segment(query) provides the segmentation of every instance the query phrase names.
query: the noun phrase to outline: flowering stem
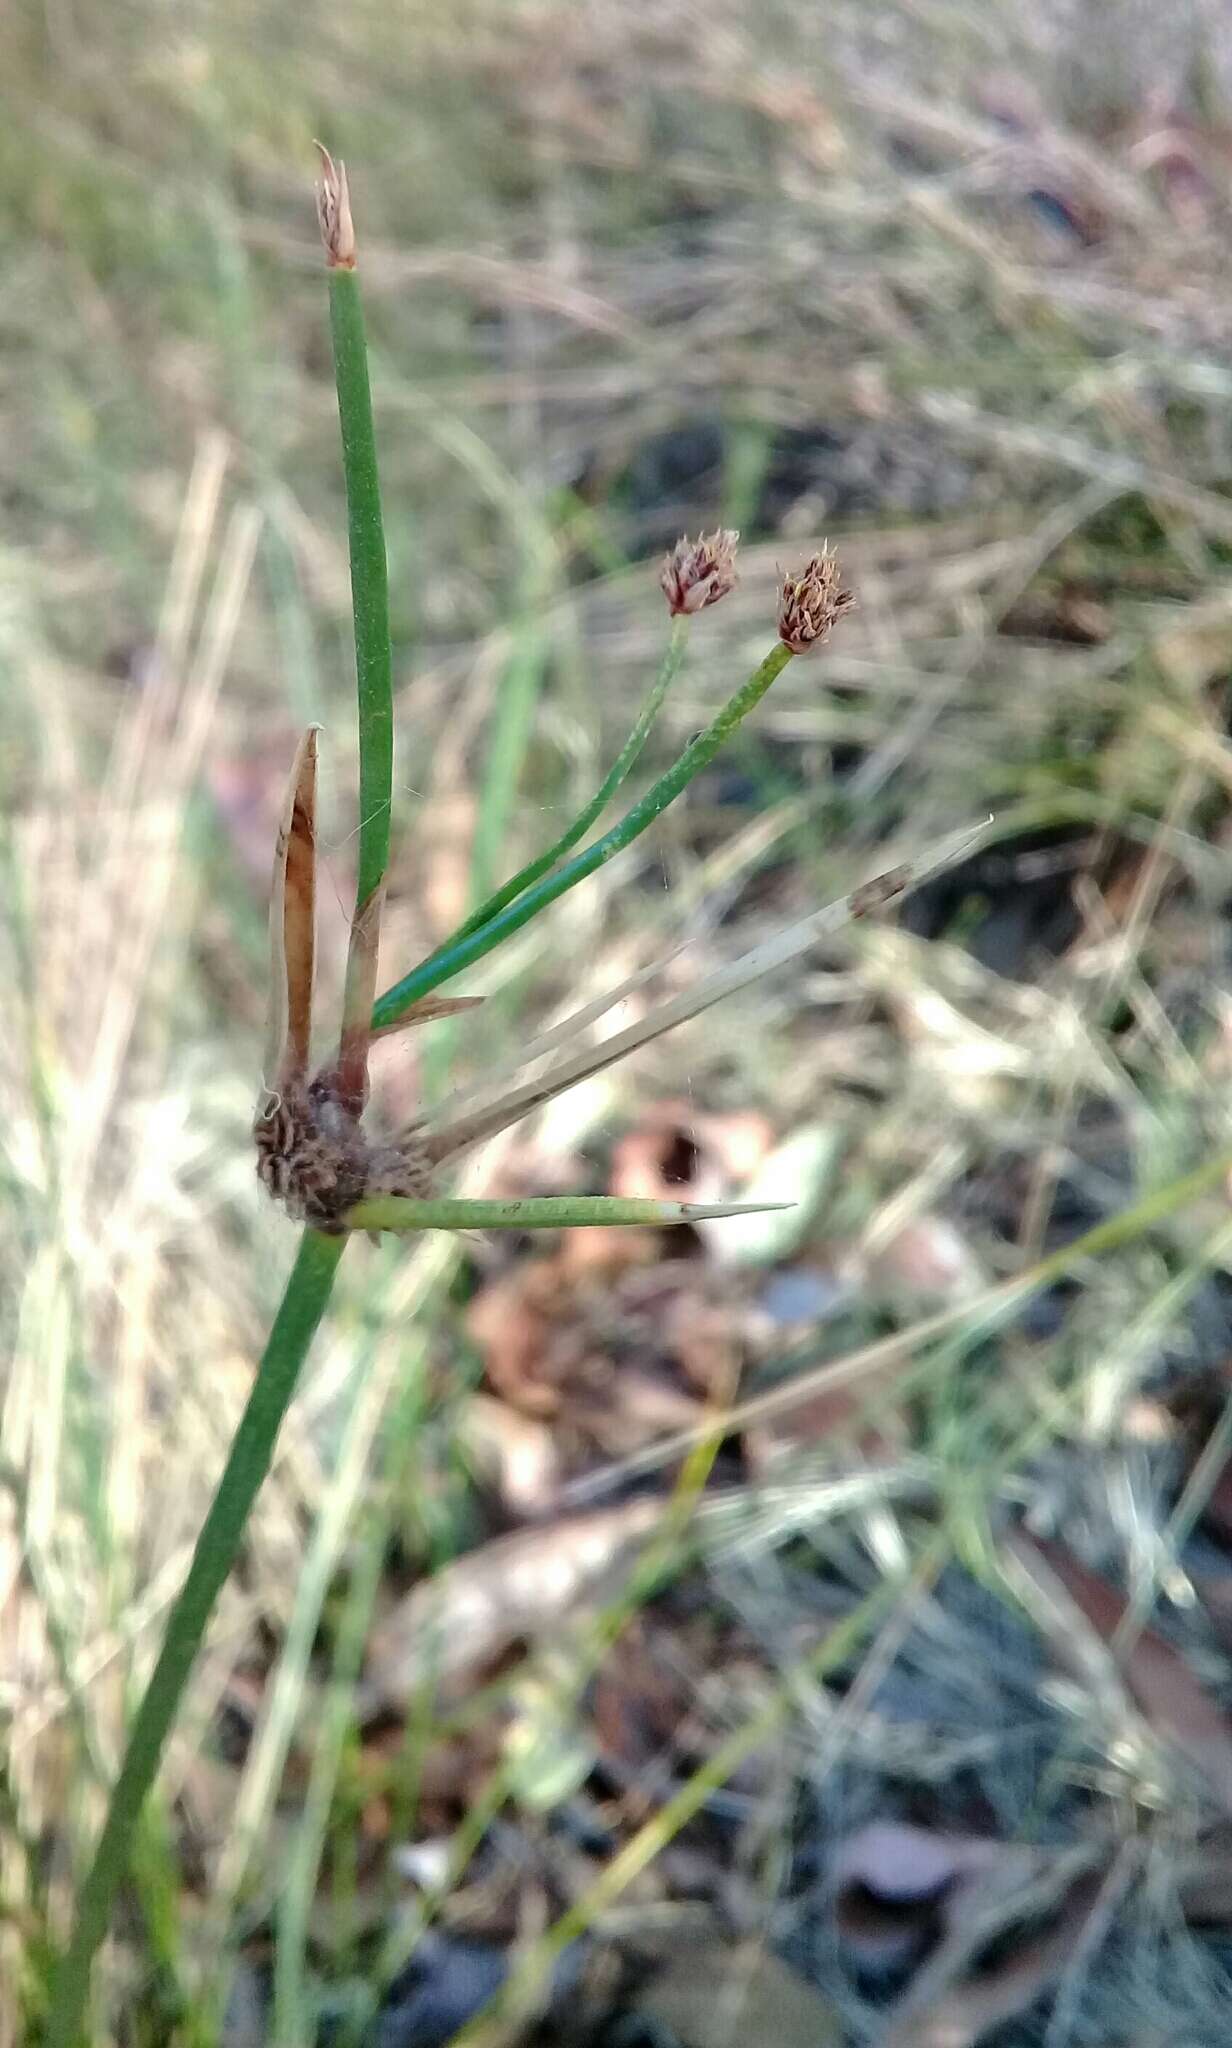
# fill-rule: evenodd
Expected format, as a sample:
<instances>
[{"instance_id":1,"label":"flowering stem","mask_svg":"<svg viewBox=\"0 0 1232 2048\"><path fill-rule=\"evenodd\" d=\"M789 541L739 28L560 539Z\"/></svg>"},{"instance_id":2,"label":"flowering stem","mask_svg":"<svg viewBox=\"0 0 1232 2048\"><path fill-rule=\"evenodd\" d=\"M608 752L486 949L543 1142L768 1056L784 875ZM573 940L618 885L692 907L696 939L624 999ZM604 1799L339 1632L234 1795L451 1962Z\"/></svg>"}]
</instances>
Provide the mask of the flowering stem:
<instances>
[{"instance_id":1,"label":"flowering stem","mask_svg":"<svg viewBox=\"0 0 1232 2048\"><path fill-rule=\"evenodd\" d=\"M217 1597L234 1564L253 1503L269 1469L276 1439L308 1348L325 1309L346 1238L305 1232L246 1405L184 1582L171 1613L164 1641L129 1735L125 1755L87 1878L80 1892L72 1938L55 1977L45 2048L75 2048L86 1999L92 1960L105 1932L114 1901L127 1871L142 1806L152 1784L187 1681Z\"/></svg>"},{"instance_id":2,"label":"flowering stem","mask_svg":"<svg viewBox=\"0 0 1232 2048\"><path fill-rule=\"evenodd\" d=\"M418 1000L484 957L567 891L602 867L647 829L675 799L694 776L710 762L792 658L791 650L779 641L709 725L612 829L562 868L543 877L473 931L465 927L378 999L373 1014L373 1029L388 1029Z\"/></svg>"},{"instance_id":3,"label":"flowering stem","mask_svg":"<svg viewBox=\"0 0 1232 2048\"><path fill-rule=\"evenodd\" d=\"M673 619L669 642L660 669L621 752L598 790L553 845L525 865L472 912L447 944L478 930L556 865L590 830L628 776L641 753L664 698L682 664L687 645L689 619L684 614ZM431 958L440 957L441 948Z\"/></svg>"}]
</instances>

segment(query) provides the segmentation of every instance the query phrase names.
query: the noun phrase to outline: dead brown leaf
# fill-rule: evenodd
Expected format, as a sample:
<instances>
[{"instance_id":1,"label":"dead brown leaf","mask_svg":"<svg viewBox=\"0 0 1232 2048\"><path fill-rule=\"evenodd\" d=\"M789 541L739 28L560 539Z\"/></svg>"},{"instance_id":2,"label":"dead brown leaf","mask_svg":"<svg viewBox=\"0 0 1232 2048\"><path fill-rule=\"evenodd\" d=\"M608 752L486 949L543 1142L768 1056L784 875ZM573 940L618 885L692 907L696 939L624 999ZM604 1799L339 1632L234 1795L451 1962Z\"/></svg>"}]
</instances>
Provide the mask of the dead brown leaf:
<instances>
[{"instance_id":1,"label":"dead brown leaf","mask_svg":"<svg viewBox=\"0 0 1232 2048\"><path fill-rule=\"evenodd\" d=\"M983 1282L979 1265L967 1241L946 1217L926 1213L910 1220L877 1252L871 1262L869 1278L873 1286L897 1301L924 1305L955 1300L976 1291Z\"/></svg>"},{"instance_id":2,"label":"dead brown leaf","mask_svg":"<svg viewBox=\"0 0 1232 2048\"><path fill-rule=\"evenodd\" d=\"M1041 1868L1041 1853L982 1836L951 1834L898 1821L870 1824L839 1844L831 1864L836 1923L844 1944L860 1963L901 1965L938 1940L971 1907L965 1893L974 1881L981 1888L1016 1890Z\"/></svg>"},{"instance_id":3,"label":"dead brown leaf","mask_svg":"<svg viewBox=\"0 0 1232 2048\"><path fill-rule=\"evenodd\" d=\"M477 1796L501 1757L503 1732L497 1716L489 1716L462 1732L435 1735L415 1757L415 1825L420 1835L448 1834ZM366 1736L354 1766L358 1791L364 1796L363 1827L371 1839L385 1839L405 1791L407 1770L406 1728L400 1719Z\"/></svg>"},{"instance_id":4,"label":"dead brown leaf","mask_svg":"<svg viewBox=\"0 0 1232 2048\"><path fill-rule=\"evenodd\" d=\"M628 1271L652 1264L661 1256L660 1242L655 1231L638 1227L600 1226L566 1232L560 1250L562 1269L570 1278L592 1284L617 1280Z\"/></svg>"},{"instance_id":5,"label":"dead brown leaf","mask_svg":"<svg viewBox=\"0 0 1232 2048\"><path fill-rule=\"evenodd\" d=\"M517 1640L551 1632L583 1597L593 1597L606 1576L625 1564L659 1522L665 1505L658 1499L638 1495L614 1508L569 1516L499 1538L454 1561L412 1590L375 1628L370 1638L366 1696L369 1713L379 1706L402 1712L413 1689L427 1679L449 1677L488 1661Z\"/></svg>"},{"instance_id":6,"label":"dead brown leaf","mask_svg":"<svg viewBox=\"0 0 1232 2048\"><path fill-rule=\"evenodd\" d=\"M508 1515L524 1521L545 1515L556 1502L560 1480L560 1460L553 1430L546 1421L520 1412L509 1403L478 1392L467 1401L459 1423L460 1440L480 1478L491 1486Z\"/></svg>"},{"instance_id":7,"label":"dead brown leaf","mask_svg":"<svg viewBox=\"0 0 1232 2048\"><path fill-rule=\"evenodd\" d=\"M972 2048L994 2025L1027 2009L1077 1954L1102 1894L1094 1867L1107 1853L1095 1843L1068 1852L897 1822L872 1823L838 1845L831 1863L836 1922L845 1945L862 1963L902 1965L926 1958L895 2010L882 2048ZM1042 1913L1052 1918L1048 1929L1011 1940L1015 1925L1037 1926ZM996 1939L997 1959L983 1967L979 1958Z\"/></svg>"},{"instance_id":8,"label":"dead brown leaf","mask_svg":"<svg viewBox=\"0 0 1232 2048\"><path fill-rule=\"evenodd\" d=\"M703 1202L722 1201L747 1182L768 1154L774 1139L773 1126L756 1111L696 1114L686 1100L669 1100L656 1105L614 1148L610 1172L610 1192L619 1196L679 1200L687 1189L689 1199Z\"/></svg>"},{"instance_id":9,"label":"dead brown leaf","mask_svg":"<svg viewBox=\"0 0 1232 2048\"><path fill-rule=\"evenodd\" d=\"M1058 1923L1045 1934L1024 1940L988 1968L951 1987L923 2006L911 1996L882 2041L882 2048L973 2048L994 2028L1023 2013L1058 1979L1079 1951L1100 1902L1100 1885L1094 1877L1079 1879L1066 1896Z\"/></svg>"},{"instance_id":10,"label":"dead brown leaf","mask_svg":"<svg viewBox=\"0 0 1232 2048\"><path fill-rule=\"evenodd\" d=\"M686 1287L676 1294L669 1307L665 1333L667 1345L688 1384L708 1400L726 1406L735 1398L745 1352L740 1326L728 1302L708 1296L702 1289Z\"/></svg>"},{"instance_id":11,"label":"dead brown leaf","mask_svg":"<svg viewBox=\"0 0 1232 2048\"><path fill-rule=\"evenodd\" d=\"M1201 1600L1216 1639L1225 1651L1232 1652L1232 1576L1225 1572L1217 1574L1194 1574L1193 1584Z\"/></svg>"},{"instance_id":12,"label":"dead brown leaf","mask_svg":"<svg viewBox=\"0 0 1232 2048\"><path fill-rule=\"evenodd\" d=\"M623 1365L617 1373L607 1375L590 1389L575 1389L570 1402L569 1421L608 1458L631 1455L661 1435L696 1424L705 1415L700 1403L674 1386L662 1374Z\"/></svg>"},{"instance_id":13,"label":"dead brown leaf","mask_svg":"<svg viewBox=\"0 0 1232 2048\"><path fill-rule=\"evenodd\" d=\"M593 1722L598 1752L626 1795L626 1812L639 1822L662 1800L677 1758L675 1744L682 1723L696 1702L682 1643L674 1641L664 1626L645 1613L635 1617L610 1650L595 1678L593 1697Z\"/></svg>"},{"instance_id":14,"label":"dead brown leaf","mask_svg":"<svg viewBox=\"0 0 1232 2048\"><path fill-rule=\"evenodd\" d=\"M482 1354L489 1383L512 1406L532 1416L552 1416L559 1410L558 1367L552 1356L554 1338L567 1327L573 1303L557 1256L528 1259L482 1289L465 1314L467 1334Z\"/></svg>"},{"instance_id":15,"label":"dead brown leaf","mask_svg":"<svg viewBox=\"0 0 1232 2048\"><path fill-rule=\"evenodd\" d=\"M552 1422L556 1460L563 1474L587 1468L597 1453L606 1460L631 1454L661 1435L689 1427L703 1417L702 1403L680 1382L693 1380L722 1397L740 1369L744 1321L721 1281L696 1260L665 1260L656 1232L573 1232L555 1253L521 1262L485 1286L467 1310L467 1331L483 1356L488 1385L522 1416ZM573 1249L579 1240L594 1237L606 1240L587 1256ZM617 1236L636 1240L632 1246L615 1246Z\"/></svg>"},{"instance_id":16,"label":"dead brown leaf","mask_svg":"<svg viewBox=\"0 0 1232 2048\"><path fill-rule=\"evenodd\" d=\"M1186 1919L1193 1925L1228 1927L1232 1924L1232 1824L1222 1823L1207 1832L1180 1861L1176 1876L1177 1896Z\"/></svg>"},{"instance_id":17,"label":"dead brown leaf","mask_svg":"<svg viewBox=\"0 0 1232 2048\"><path fill-rule=\"evenodd\" d=\"M1113 1642L1129 1607L1125 1596L1079 1562L1066 1547L1019 1531L1009 1541L1008 1548L1045 1599L1058 1610L1065 1601L1077 1608L1101 1642L1112 1650L1127 1690L1152 1728L1198 1765L1221 1806L1232 1811L1232 1727L1223 1711L1207 1692L1183 1657L1161 1634L1149 1628L1135 1630L1124 1650ZM1054 1634L1054 1643L1066 1654L1066 1633L1063 1623Z\"/></svg>"},{"instance_id":18,"label":"dead brown leaf","mask_svg":"<svg viewBox=\"0 0 1232 2048\"><path fill-rule=\"evenodd\" d=\"M623 1136L614 1147L609 1172L609 1190L615 1196L636 1199L683 1199L714 1203L726 1198L729 1187L713 1162L704 1161L696 1133L681 1104L661 1104L641 1124Z\"/></svg>"}]
</instances>

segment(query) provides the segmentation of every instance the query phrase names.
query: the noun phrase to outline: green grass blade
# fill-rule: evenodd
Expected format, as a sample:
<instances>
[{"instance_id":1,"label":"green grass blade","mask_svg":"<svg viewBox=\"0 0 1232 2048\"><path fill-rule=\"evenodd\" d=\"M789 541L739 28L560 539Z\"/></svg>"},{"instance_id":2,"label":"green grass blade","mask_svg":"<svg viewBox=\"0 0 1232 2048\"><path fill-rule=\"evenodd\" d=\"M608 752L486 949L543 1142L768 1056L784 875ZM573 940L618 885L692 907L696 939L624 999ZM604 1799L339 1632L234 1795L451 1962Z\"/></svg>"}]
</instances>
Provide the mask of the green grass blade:
<instances>
[{"instance_id":1,"label":"green grass blade","mask_svg":"<svg viewBox=\"0 0 1232 2048\"><path fill-rule=\"evenodd\" d=\"M779 642L711 723L611 830L558 871L545 876L476 930L461 933L394 985L377 1002L373 1015L374 1029L388 1029L413 1003L485 956L570 889L605 865L644 832L712 759L762 697L790 659L792 651Z\"/></svg>"},{"instance_id":2,"label":"green grass blade","mask_svg":"<svg viewBox=\"0 0 1232 2048\"><path fill-rule=\"evenodd\" d=\"M547 668L545 634L532 614L520 621L512 654L497 684L493 725L480 786L472 862L472 894L479 895L490 887L515 803ZM479 915L469 917L463 929L470 929Z\"/></svg>"}]
</instances>

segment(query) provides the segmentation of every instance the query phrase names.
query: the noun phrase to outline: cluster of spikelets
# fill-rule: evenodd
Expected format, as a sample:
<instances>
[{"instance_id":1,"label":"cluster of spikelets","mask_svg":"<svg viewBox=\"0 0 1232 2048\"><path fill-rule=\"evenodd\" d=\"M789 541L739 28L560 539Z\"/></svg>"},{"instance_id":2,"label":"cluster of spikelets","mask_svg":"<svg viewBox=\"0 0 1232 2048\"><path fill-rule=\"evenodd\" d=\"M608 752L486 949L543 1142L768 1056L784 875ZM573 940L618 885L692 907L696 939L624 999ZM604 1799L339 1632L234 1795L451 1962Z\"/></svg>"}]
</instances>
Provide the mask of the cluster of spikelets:
<instances>
[{"instance_id":1,"label":"cluster of spikelets","mask_svg":"<svg viewBox=\"0 0 1232 2048\"><path fill-rule=\"evenodd\" d=\"M528 1113L611 1057L599 1046L590 1060L573 1060L529 1091L523 1086L484 1106L483 1112L434 1130L418 1121L386 1141L375 1141L362 1127L368 1092L367 1061L380 913L379 898L352 929L346 988L359 991L358 1007L351 1002L338 1054L310 1077L309 1058L315 942L317 740L315 730L306 735L297 755L277 843L271 911L272 992L269 1054L254 1129L259 1174L269 1193L296 1219L326 1230L346 1229L348 1215L361 1201L388 1195L418 1198L429 1194L436 1165ZM820 647L853 599L841 582L837 559L825 544L800 573L783 578L778 605L778 637L794 655ZM736 584L736 532L718 530L693 540L683 536L665 558L659 579L673 617L690 616L720 601ZM404 1014L397 1029L466 1007L471 999L429 997ZM345 203L327 227L345 243Z\"/></svg>"},{"instance_id":2,"label":"cluster of spikelets","mask_svg":"<svg viewBox=\"0 0 1232 2048\"><path fill-rule=\"evenodd\" d=\"M798 574L789 574L783 579L778 606L778 637L795 654L804 654L826 642L838 617L854 603L853 594L842 586L838 560L825 542ZM695 541L682 537L666 557L659 579L672 615L692 615L723 598L736 584L736 531L718 530Z\"/></svg>"}]
</instances>

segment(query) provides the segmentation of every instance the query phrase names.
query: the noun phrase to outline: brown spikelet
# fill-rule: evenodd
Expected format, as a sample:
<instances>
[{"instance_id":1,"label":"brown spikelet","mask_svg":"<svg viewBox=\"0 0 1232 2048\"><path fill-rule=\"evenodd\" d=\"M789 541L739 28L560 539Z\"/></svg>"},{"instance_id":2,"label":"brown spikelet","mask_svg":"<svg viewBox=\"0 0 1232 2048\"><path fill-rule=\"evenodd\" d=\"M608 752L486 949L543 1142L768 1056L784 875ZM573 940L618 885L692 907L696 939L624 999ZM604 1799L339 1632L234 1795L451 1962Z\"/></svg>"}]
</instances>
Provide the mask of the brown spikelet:
<instances>
[{"instance_id":1,"label":"brown spikelet","mask_svg":"<svg viewBox=\"0 0 1232 2048\"><path fill-rule=\"evenodd\" d=\"M665 557L659 581L672 615L693 614L720 600L736 583L735 555L739 534L734 530L717 530L709 535L700 535L695 542L683 535Z\"/></svg>"},{"instance_id":2,"label":"brown spikelet","mask_svg":"<svg viewBox=\"0 0 1232 2048\"><path fill-rule=\"evenodd\" d=\"M800 574L786 576L781 589L778 614L778 636L796 655L808 652L827 641L836 619L855 602L853 594L841 586L839 562L824 542L821 551L813 555Z\"/></svg>"},{"instance_id":3,"label":"brown spikelet","mask_svg":"<svg viewBox=\"0 0 1232 2048\"><path fill-rule=\"evenodd\" d=\"M340 160L336 165L325 146L318 141L315 145L320 158L321 171L316 188L318 216L328 267L354 269L356 261L356 246L345 165Z\"/></svg>"},{"instance_id":4,"label":"brown spikelet","mask_svg":"<svg viewBox=\"0 0 1232 2048\"><path fill-rule=\"evenodd\" d=\"M272 1198L280 1202L292 1219L326 1231L342 1229L348 1212L365 1197L392 1195L422 1198L431 1192L431 1167L422 1141L413 1130L396 1145L370 1142L359 1117L338 1096L332 1073L326 1068L309 1083L295 1082L264 1098L253 1124L258 1176Z\"/></svg>"}]
</instances>

